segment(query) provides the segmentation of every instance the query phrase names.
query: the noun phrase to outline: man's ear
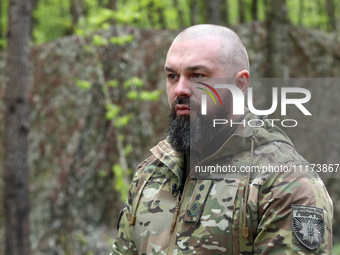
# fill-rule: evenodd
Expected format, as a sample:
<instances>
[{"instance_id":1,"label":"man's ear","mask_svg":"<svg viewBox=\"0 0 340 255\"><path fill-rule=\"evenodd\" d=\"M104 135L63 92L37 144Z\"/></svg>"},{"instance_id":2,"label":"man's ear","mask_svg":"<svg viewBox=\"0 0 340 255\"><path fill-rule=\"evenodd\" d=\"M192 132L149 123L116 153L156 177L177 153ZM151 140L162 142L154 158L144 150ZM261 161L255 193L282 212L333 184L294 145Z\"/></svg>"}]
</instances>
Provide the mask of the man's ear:
<instances>
[{"instance_id":1,"label":"man's ear","mask_svg":"<svg viewBox=\"0 0 340 255\"><path fill-rule=\"evenodd\" d=\"M236 84L238 88L242 90L242 91L244 94L247 90L249 86L250 82L250 76L248 71L247 70L243 70L239 72L238 72L235 77L236 79Z\"/></svg>"}]
</instances>

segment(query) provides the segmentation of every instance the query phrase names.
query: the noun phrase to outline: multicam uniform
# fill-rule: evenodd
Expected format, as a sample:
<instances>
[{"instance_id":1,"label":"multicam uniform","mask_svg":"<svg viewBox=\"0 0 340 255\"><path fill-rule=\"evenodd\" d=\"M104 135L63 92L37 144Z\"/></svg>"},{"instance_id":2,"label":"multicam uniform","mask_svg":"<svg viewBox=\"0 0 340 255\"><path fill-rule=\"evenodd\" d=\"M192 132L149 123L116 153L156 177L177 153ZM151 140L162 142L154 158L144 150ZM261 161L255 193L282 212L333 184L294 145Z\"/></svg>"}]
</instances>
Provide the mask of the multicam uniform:
<instances>
[{"instance_id":1,"label":"multicam uniform","mask_svg":"<svg viewBox=\"0 0 340 255\"><path fill-rule=\"evenodd\" d=\"M331 254L332 242L332 217L333 213L332 202L321 180L316 173L310 171L299 173L244 173L240 171L236 175L220 174L211 178L195 178L188 176L182 195L172 196L173 185L182 183L182 170L184 166L184 157L173 150L165 139L150 151L154 154L139 165L130 188L128 201L124 205L119 225L118 237L113 247L113 254ZM278 127L272 127L269 121L265 119L263 127L252 127L240 125L219 150L205 160L205 164L231 166L236 166L238 170L245 166L285 166L289 167L302 165L305 169L308 164L295 150L289 138ZM246 122L256 117L250 113L245 116Z\"/></svg>"}]
</instances>

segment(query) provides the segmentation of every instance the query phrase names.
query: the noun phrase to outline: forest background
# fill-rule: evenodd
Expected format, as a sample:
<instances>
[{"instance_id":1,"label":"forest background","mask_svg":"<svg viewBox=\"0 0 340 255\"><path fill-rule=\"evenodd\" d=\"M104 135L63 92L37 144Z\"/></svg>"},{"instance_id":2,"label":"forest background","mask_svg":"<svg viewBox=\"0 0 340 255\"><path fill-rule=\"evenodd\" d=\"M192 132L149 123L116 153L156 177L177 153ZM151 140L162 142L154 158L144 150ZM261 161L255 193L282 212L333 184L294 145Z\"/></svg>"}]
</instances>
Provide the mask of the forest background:
<instances>
[{"instance_id":1,"label":"forest background","mask_svg":"<svg viewBox=\"0 0 340 255\"><path fill-rule=\"evenodd\" d=\"M322 104L312 100L311 110L317 117L317 122L304 121L297 130L285 129L300 153L310 162L323 164L338 163L340 150L339 87L327 83L327 78L340 76L340 1L334 0L120 0L1 0L0 5L0 158L1 165L0 174L0 254L108 254L115 237L118 214L126 198L130 181L136 166L150 154L149 149L166 136L166 128L168 109L165 90L165 77L163 70L165 55L174 37L181 29L194 24L209 23L229 26L239 34L249 52L252 77L281 78L318 78L321 85L310 87L312 96L322 95ZM324 179L334 203L334 254L340 254L340 215L340 187L337 179ZM265 92L258 97L257 104L263 107L269 105L271 96ZM260 85L259 91L269 91Z\"/></svg>"}]
</instances>

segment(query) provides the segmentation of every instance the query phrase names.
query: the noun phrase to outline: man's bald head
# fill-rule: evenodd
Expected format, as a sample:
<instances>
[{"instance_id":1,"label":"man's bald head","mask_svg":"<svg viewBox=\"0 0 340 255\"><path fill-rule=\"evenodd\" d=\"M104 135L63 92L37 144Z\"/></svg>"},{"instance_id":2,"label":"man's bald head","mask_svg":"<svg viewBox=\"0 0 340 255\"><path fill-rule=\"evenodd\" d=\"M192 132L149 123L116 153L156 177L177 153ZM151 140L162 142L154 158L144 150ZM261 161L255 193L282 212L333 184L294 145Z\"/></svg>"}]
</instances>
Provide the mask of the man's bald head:
<instances>
[{"instance_id":1,"label":"man's bald head","mask_svg":"<svg viewBox=\"0 0 340 255\"><path fill-rule=\"evenodd\" d=\"M229 77L233 77L239 72L246 69L249 73L249 62L248 55L246 49L238 35L230 29L222 26L217 25L205 24L200 25L196 25L188 28L183 31L175 38L174 42L177 42L185 40L201 40L206 38L213 37L220 39L221 43L220 50L219 59L221 63L224 67L226 71L226 75Z\"/></svg>"}]
</instances>

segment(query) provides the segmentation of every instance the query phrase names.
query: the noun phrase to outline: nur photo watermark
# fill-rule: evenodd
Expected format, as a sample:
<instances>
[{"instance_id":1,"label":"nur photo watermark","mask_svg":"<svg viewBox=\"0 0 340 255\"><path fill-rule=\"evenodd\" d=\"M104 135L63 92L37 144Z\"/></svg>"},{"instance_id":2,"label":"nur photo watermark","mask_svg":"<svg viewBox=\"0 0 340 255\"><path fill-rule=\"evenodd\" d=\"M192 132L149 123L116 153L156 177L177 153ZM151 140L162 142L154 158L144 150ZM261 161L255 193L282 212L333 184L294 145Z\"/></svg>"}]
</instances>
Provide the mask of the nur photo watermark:
<instances>
[{"instance_id":1,"label":"nur photo watermark","mask_svg":"<svg viewBox=\"0 0 340 255\"><path fill-rule=\"evenodd\" d=\"M239 178L249 173L270 176L281 173L290 178L308 178L319 175L323 178L337 178L339 170L339 162L334 150L339 151L339 145L335 145L334 140L340 141L340 137L332 137L330 131L329 120L339 123L339 117L332 114L334 105L337 101L333 91L339 87L340 79L249 79L249 86L244 86L245 80L228 78L220 79L203 79L191 79L190 89L190 168L194 169L192 177L204 179L223 174L227 174ZM322 144L326 157L320 156L320 148L316 146L320 140L320 133L324 137ZM334 124L333 128L339 130L338 126ZM318 137L314 136L319 133Z\"/></svg>"}]
</instances>

